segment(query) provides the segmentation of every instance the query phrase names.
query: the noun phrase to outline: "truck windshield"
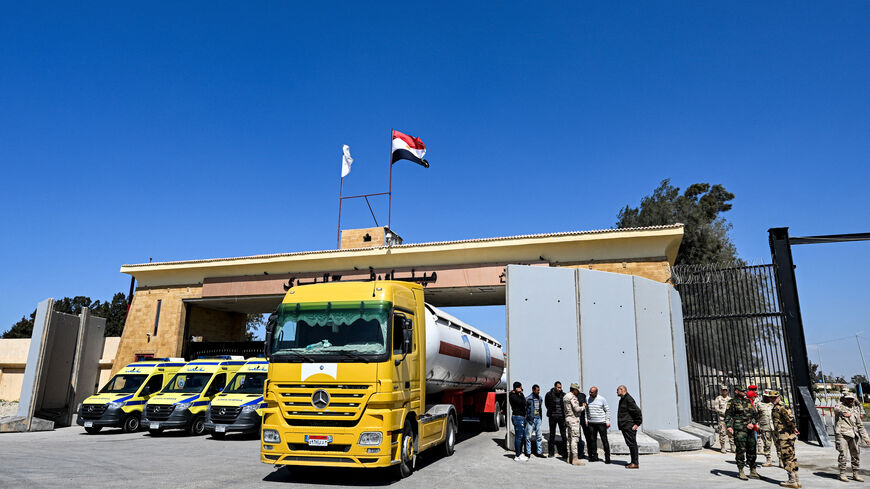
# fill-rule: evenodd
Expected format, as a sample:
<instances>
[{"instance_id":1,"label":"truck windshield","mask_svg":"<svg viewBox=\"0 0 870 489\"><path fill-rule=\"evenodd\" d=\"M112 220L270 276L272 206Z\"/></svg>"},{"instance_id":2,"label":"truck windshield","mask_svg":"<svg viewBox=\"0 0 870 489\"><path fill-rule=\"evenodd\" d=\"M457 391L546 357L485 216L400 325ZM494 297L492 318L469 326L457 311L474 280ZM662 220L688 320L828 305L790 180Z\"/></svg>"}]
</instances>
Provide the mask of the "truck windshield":
<instances>
[{"instance_id":1,"label":"truck windshield","mask_svg":"<svg viewBox=\"0 0 870 489\"><path fill-rule=\"evenodd\" d=\"M134 393L142 384L149 375L137 374L117 374L100 390L100 393Z\"/></svg>"},{"instance_id":2,"label":"truck windshield","mask_svg":"<svg viewBox=\"0 0 870 489\"><path fill-rule=\"evenodd\" d=\"M279 309L278 321L272 336L272 355L280 361L296 361L305 362L326 360L340 362L379 361L381 356L387 356L388 319L392 303L379 301L355 301L353 302L334 302L282 304Z\"/></svg>"},{"instance_id":3,"label":"truck windshield","mask_svg":"<svg viewBox=\"0 0 870 489\"><path fill-rule=\"evenodd\" d=\"M242 394L263 394L265 381L267 377L267 373L237 373L231 381L228 387L224 389L223 393Z\"/></svg>"},{"instance_id":4,"label":"truck windshield","mask_svg":"<svg viewBox=\"0 0 870 489\"><path fill-rule=\"evenodd\" d=\"M168 384L161 392L168 393L197 393L203 391L213 374L209 373L177 373Z\"/></svg>"}]
</instances>

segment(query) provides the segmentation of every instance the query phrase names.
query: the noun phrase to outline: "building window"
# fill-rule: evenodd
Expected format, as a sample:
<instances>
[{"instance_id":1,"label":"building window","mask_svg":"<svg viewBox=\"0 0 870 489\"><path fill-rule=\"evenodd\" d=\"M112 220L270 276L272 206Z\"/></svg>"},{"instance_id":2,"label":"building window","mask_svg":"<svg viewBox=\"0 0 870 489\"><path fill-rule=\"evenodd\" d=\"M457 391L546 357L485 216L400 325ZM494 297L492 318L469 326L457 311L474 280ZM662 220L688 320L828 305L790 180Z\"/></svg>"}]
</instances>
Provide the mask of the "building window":
<instances>
[{"instance_id":1,"label":"building window","mask_svg":"<svg viewBox=\"0 0 870 489\"><path fill-rule=\"evenodd\" d=\"M154 358L154 354L152 353L138 353L136 354L135 355L135 360L136 362L140 361L147 360Z\"/></svg>"},{"instance_id":2,"label":"building window","mask_svg":"<svg viewBox=\"0 0 870 489\"><path fill-rule=\"evenodd\" d=\"M158 327L162 302L162 300L157 300L156 311L155 322L154 320L153 336L156 336L158 331Z\"/></svg>"}]
</instances>

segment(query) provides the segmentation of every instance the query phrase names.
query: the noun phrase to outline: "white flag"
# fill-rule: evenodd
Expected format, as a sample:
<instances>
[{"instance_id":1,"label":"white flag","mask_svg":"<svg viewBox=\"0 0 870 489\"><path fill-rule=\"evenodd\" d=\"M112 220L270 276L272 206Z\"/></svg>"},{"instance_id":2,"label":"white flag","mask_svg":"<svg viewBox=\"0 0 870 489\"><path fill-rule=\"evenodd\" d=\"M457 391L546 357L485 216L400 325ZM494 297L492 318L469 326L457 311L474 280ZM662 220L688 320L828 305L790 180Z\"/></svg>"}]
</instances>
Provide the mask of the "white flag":
<instances>
[{"instance_id":1,"label":"white flag","mask_svg":"<svg viewBox=\"0 0 870 489\"><path fill-rule=\"evenodd\" d=\"M351 157L348 145L343 145L342 167L341 174L341 178L343 178L349 174L351 170L351 166L353 162L353 158Z\"/></svg>"}]
</instances>

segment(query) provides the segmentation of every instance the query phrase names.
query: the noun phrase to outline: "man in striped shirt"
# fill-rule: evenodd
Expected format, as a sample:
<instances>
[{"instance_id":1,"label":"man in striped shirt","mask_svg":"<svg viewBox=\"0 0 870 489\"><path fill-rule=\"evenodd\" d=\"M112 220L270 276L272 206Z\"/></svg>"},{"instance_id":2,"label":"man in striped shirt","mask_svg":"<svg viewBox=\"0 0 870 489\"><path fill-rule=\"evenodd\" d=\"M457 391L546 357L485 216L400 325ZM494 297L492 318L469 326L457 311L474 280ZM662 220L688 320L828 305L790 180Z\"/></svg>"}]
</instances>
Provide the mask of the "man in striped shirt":
<instances>
[{"instance_id":1,"label":"man in striped shirt","mask_svg":"<svg viewBox=\"0 0 870 489\"><path fill-rule=\"evenodd\" d=\"M587 440L590 461L599 461L597 449L597 438L600 436L605 455L604 464L611 464L611 457L609 443L607 436L607 432L610 425L610 416L609 407L606 400L603 396L598 395L598 388L594 386L589 389L589 395L587 399L587 415L586 424L589 429L589 436Z\"/></svg>"}]
</instances>

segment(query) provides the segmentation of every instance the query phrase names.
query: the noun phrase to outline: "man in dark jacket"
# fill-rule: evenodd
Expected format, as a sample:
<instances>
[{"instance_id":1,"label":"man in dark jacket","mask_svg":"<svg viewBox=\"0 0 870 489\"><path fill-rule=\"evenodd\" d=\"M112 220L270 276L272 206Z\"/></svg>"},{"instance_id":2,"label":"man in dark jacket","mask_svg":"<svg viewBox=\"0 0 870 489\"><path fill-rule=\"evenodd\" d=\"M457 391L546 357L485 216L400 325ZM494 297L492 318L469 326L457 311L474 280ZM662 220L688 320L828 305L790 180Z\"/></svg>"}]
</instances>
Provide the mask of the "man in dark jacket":
<instances>
[{"instance_id":1,"label":"man in dark jacket","mask_svg":"<svg viewBox=\"0 0 870 489\"><path fill-rule=\"evenodd\" d=\"M511 418L515 433L514 442L516 455L514 460L519 461L526 461L529 459L523 453L524 438L525 432L526 400L523 394L522 384L519 382L513 382L513 389L508 396L511 412Z\"/></svg>"},{"instance_id":2,"label":"man in dark jacket","mask_svg":"<svg viewBox=\"0 0 870 489\"><path fill-rule=\"evenodd\" d=\"M617 389L617 394L620 398L618 406L617 421L618 427L622 433L627 446L629 447L631 462L624 468L631 469L635 469L639 468L638 445L637 446L636 435L639 427L642 423L642 415L641 410L637 405L633 398L627 393L627 389L624 385L620 385Z\"/></svg>"},{"instance_id":3,"label":"man in dark jacket","mask_svg":"<svg viewBox=\"0 0 870 489\"><path fill-rule=\"evenodd\" d=\"M577 453L582 459L584 456L586 445L584 441L584 438L588 440L589 436L589 429L586 425L586 412L585 410L580 415L580 425L582 434L578 433L578 442ZM586 394L582 392L578 392L576 396L580 405L587 405L587 398Z\"/></svg>"},{"instance_id":4,"label":"man in dark jacket","mask_svg":"<svg viewBox=\"0 0 870 489\"><path fill-rule=\"evenodd\" d=\"M549 457L553 457L556 449L555 432L557 426L558 426L560 438L564 445L566 439L565 419L562 401L564 394L561 383L557 381L554 386L545 396L544 404L547 410L549 425L548 451ZM561 456L565 456L565 446L560 444L558 451Z\"/></svg>"}]
</instances>

